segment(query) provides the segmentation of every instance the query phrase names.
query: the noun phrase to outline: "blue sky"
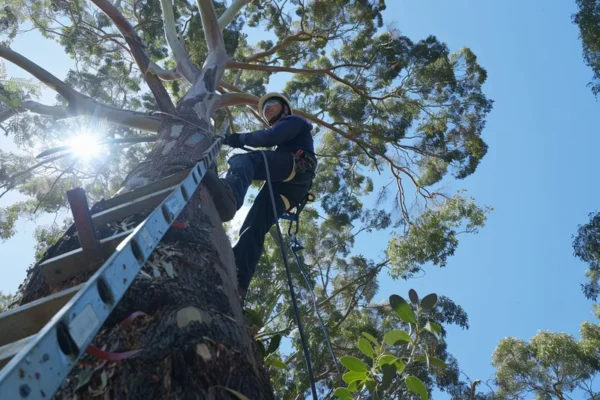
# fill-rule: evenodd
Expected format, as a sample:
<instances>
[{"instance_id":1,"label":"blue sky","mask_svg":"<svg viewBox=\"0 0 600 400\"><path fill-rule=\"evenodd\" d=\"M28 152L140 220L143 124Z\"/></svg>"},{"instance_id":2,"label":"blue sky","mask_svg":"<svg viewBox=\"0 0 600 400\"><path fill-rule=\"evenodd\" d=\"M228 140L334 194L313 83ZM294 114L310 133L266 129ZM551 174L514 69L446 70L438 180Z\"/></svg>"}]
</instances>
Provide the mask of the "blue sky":
<instances>
[{"instance_id":1,"label":"blue sky","mask_svg":"<svg viewBox=\"0 0 600 400\"><path fill-rule=\"evenodd\" d=\"M569 18L576 8L573 0L543 2L507 0L497 1L454 0L390 0L384 14L386 22L394 21L401 32L416 41L433 33L454 51L464 46L471 48L489 75L483 91L496 102L483 135L490 150L474 175L453 185L453 189L464 188L481 203L495 207L486 226L478 235L463 236L457 252L445 269L430 266L425 277L408 281L395 281L385 278L376 300L383 300L393 293L405 295L410 287L422 294L433 292L449 296L469 313L471 329L467 331L451 328L448 339L450 351L457 357L464 372L472 378L486 380L492 376L491 353L503 337L512 336L528 339L541 329L577 334L580 321L595 319L579 287L584 278L585 265L572 256L571 237L578 225L587 221L587 214L600 208L597 172L592 162L600 143L597 133L600 125L600 106L586 86L593 73L583 63L577 29ZM19 222L19 235L1 245L0 290L14 292L25 276L25 269L33 260L32 222ZM35 42L35 36L28 35L15 41L13 47L62 78L68 69L69 63L58 45L45 40L43 47ZM373 251L383 239L374 234L360 237L355 250L375 258L380 254ZM10 75L27 76L8 64ZM16 198L0 198L0 205L5 205ZM2 136L0 147L5 150L9 144ZM47 103L53 97L45 95Z\"/></svg>"}]
</instances>

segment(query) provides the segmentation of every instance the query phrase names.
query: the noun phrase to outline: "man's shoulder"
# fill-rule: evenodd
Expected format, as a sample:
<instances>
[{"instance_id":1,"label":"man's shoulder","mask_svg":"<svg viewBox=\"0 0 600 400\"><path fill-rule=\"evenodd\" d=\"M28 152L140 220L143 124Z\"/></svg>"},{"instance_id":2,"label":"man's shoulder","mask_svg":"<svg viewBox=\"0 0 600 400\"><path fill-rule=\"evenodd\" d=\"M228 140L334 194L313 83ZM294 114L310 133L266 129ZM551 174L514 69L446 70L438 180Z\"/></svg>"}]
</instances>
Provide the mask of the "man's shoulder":
<instances>
[{"instance_id":1,"label":"man's shoulder","mask_svg":"<svg viewBox=\"0 0 600 400\"><path fill-rule=\"evenodd\" d=\"M298 123L302 123L306 124L307 129L310 130L312 129L312 124L305 118L301 116L293 114L284 117L282 120L286 120L286 121Z\"/></svg>"}]
</instances>

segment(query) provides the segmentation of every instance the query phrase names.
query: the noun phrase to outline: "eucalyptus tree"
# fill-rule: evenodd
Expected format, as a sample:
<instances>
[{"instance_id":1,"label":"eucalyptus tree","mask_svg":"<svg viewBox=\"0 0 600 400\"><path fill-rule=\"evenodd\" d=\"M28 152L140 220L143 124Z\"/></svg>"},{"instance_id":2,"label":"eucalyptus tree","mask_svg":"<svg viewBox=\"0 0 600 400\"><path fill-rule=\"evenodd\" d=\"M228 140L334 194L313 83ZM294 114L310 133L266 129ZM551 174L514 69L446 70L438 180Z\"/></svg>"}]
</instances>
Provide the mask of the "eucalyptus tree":
<instances>
[{"instance_id":1,"label":"eucalyptus tree","mask_svg":"<svg viewBox=\"0 0 600 400\"><path fill-rule=\"evenodd\" d=\"M421 273L425 264L444 266L457 247L460 232L475 232L484 224L487 211L462 192L448 193L440 187L473 174L488 149L481 136L492 102L481 91L487 75L468 47L452 52L433 35L415 42L383 22L384 1L234 1L230 4L201 0L107 1L9 0L0 13L3 40L0 57L22 68L57 94L56 105L41 104L27 88L11 91L11 103L0 108L0 123L19 148L39 150L67 141L74 132L93 132L106 151L85 162L75 147L37 159L34 152L0 152L0 186L28 197L0 210L1 237L13 236L16 219L66 209L64 190L82 185L93 204L118 192L132 190L192 165L214 141L215 132L249 130L263 126L254 107L275 74L289 76L281 90L294 102L294 112L314 123L321 169L313 187L319 203L304 210L301 219L307 280L315 287L316 302L331 336L336 358L353 351L362 330L379 338L392 322L390 305L373 303L381 273L406 279ZM109 363L96 371L88 383L89 371L76 369L58 397L89 396L102 393L118 396L161 398L189 394L199 398L235 396L235 391L253 399L302 397L309 387L283 279L276 244L269 239L248 300L254 318L248 331L236 293L236 274L230 244L207 191L202 186L180 218L188 227L171 231L94 342L110 351L144 350L118 367ZM9 46L24 24L30 24L49 40L56 40L74 60L74 68L61 80L44 69L45 60L29 60ZM304 278L294 269L320 391L330 394L339 383L335 363L327 358L325 343ZM444 390L464 390L456 364L442 342L434 342L421 343L448 364L446 373L435 375L422 368L413 374ZM39 254L47 247L42 260L78 246L74 228L39 228ZM33 266L21 291L23 304L86 279L85 274L53 288L45 283L37 266ZM468 327L466 313L449 299L441 297L431 320ZM354 243L379 230L388 241L378 259L353 252ZM143 214L97 229L102 237L127 229L143 218ZM116 323L137 311L147 314L125 330ZM277 334L291 336L291 351L279 351L276 357ZM372 209L365 205L372 196L380 200ZM401 381L394 395L407 393ZM247 32L265 32L253 43L254 35Z\"/></svg>"}]
</instances>

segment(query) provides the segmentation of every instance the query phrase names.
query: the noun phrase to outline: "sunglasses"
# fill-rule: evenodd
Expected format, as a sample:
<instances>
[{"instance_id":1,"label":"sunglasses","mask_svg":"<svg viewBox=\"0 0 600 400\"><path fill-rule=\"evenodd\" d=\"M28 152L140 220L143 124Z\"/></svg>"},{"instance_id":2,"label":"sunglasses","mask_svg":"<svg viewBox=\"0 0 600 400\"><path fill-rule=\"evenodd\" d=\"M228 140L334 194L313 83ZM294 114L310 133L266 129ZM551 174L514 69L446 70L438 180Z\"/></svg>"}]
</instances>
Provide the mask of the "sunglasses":
<instances>
[{"instance_id":1,"label":"sunglasses","mask_svg":"<svg viewBox=\"0 0 600 400\"><path fill-rule=\"evenodd\" d=\"M262 111L265 112L267 108L269 108L275 105L282 104L276 99L271 99L273 100L268 100L264 103Z\"/></svg>"}]
</instances>

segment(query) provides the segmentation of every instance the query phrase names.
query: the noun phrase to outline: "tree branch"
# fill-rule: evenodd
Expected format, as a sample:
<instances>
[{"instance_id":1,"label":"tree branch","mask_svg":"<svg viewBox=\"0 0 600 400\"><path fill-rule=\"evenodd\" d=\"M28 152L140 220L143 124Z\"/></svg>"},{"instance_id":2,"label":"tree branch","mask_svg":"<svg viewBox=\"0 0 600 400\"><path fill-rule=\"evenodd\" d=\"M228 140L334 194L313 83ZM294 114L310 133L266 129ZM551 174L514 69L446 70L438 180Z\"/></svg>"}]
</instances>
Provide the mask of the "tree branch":
<instances>
[{"instance_id":1,"label":"tree branch","mask_svg":"<svg viewBox=\"0 0 600 400\"><path fill-rule=\"evenodd\" d=\"M200 11L203 28L204 28L205 38L209 52L220 49L224 52L225 48L221 29L219 25L218 21L212 0L196 0Z\"/></svg>"},{"instance_id":2,"label":"tree branch","mask_svg":"<svg viewBox=\"0 0 600 400\"><path fill-rule=\"evenodd\" d=\"M218 25L221 32L226 26L230 24L239 12L244 6L253 0L234 0L232 4L225 11L218 20Z\"/></svg>"},{"instance_id":3,"label":"tree branch","mask_svg":"<svg viewBox=\"0 0 600 400\"><path fill-rule=\"evenodd\" d=\"M267 57L275 53L281 49L285 47L294 41L307 41L313 38L309 35L303 35L303 32L301 32L296 34L288 36L278 43L269 49L265 51L256 53L245 60L248 62L252 62L262 58Z\"/></svg>"},{"instance_id":4,"label":"tree branch","mask_svg":"<svg viewBox=\"0 0 600 400\"><path fill-rule=\"evenodd\" d=\"M171 114L175 112L175 107L168 93L159 78L151 74L147 74L149 67L150 61L145 51L140 38L135 32L132 26L119 10L107 0L90 0L99 8L112 20L123 36L130 48L133 56L157 102L160 110Z\"/></svg>"},{"instance_id":5,"label":"tree branch","mask_svg":"<svg viewBox=\"0 0 600 400\"><path fill-rule=\"evenodd\" d=\"M233 106L238 105L257 105L259 98L254 95L246 93L237 92L235 93L226 93L220 96L220 100L215 105L215 109Z\"/></svg>"},{"instance_id":6,"label":"tree branch","mask_svg":"<svg viewBox=\"0 0 600 400\"><path fill-rule=\"evenodd\" d=\"M59 107L47 106L37 102L33 101L25 101L17 108L7 107L1 110L0 111L0 122L4 122L15 115L22 112L31 111L35 113L43 115L52 116L56 118L66 118L70 116L67 107Z\"/></svg>"},{"instance_id":7,"label":"tree branch","mask_svg":"<svg viewBox=\"0 0 600 400\"><path fill-rule=\"evenodd\" d=\"M0 57L1 57L13 63L29 73L65 98L68 102L75 100L79 94L78 92L71 88L62 81L35 63L9 48L8 47L0 46Z\"/></svg>"},{"instance_id":8,"label":"tree branch","mask_svg":"<svg viewBox=\"0 0 600 400\"><path fill-rule=\"evenodd\" d=\"M175 22L171 0L160 0L163 16L163 21L166 40L172 50L177 63L177 69L190 83L194 83L198 71L192 63L186 51L176 35Z\"/></svg>"},{"instance_id":9,"label":"tree branch","mask_svg":"<svg viewBox=\"0 0 600 400\"><path fill-rule=\"evenodd\" d=\"M153 74L157 76L164 81L168 81L177 80L183 77L177 69L171 70L166 70L161 67L151 60L149 64L148 72Z\"/></svg>"},{"instance_id":10,"label":"tree branch","mask_svg":"<svg viewBox=\"0 0 600 400\"><path fill-rule=\"evenodd\" d=\"M161 118L134 111L126 110L115 108L101 104L81 94L76 92L74 106L63 107L49 106L33 101L24 101L18 109L6 108L0 111L0 123L21 112L30 111L37 114L49 116L58 119L62 119L86 115L107 120L108 122L127 127L156 133L162 121Z\"/></svg>"},{"instance_id":11,"label":"tree branch","mask_svg":"<svg viewBox=\"0 0 600 400\"><path fill-rule=\"evenodd\" d=\"M362 68L366 67L365 65L355 64L344 64L335 66L331 68L320 68L316 69L306 68L297 68L280 66L276 66L260 64L255 64L245 63L231 60L226 64L226 68L231 69L241 69L274 72L287 72L306 75L319 74L325 74L329 76L333 79L348 86L357 94L370 100L382 100L392 95L390 95L383 97L371 96L362 91L361 89L347 80L334 73L333 70L340 68L353 67Z\"/></svg>"},{"instance_id":12,"label":"tree branch","mask_svg":"<svg viewBox=\"0 0 600 400\"><path fill-rule=\"evenodd\" d=\"M24 101L18 109L6 108L0 111L0 122L4 121L21 111L31 111L43 115L51 116L57 118L64 118L85 115L101 118L106 118L109 122L128 127L153 132L157 132L161 119L143 113L116 108L102 104L86 96L71 88L62 81L30 60L8 48L0 46L0 56L14 63L28 72L65 98L69 103L69 107L61 107L47 106L34 101Z\"/></svg>"}]
</instances>

